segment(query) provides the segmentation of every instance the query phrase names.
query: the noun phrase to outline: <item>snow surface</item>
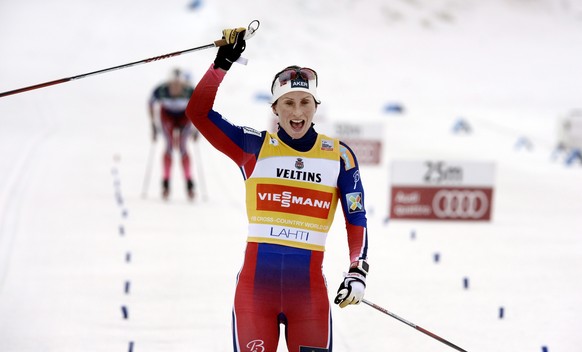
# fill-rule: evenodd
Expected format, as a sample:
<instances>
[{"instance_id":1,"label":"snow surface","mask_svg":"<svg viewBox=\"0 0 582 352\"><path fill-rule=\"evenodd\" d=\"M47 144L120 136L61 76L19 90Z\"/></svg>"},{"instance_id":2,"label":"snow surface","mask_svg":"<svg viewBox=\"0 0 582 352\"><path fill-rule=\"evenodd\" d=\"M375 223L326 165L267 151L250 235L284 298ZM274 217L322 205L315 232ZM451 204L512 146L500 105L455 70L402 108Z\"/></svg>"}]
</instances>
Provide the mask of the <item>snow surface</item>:
<instances>
[{"instance_id":1,"label":"snow surface","mask_svg":"<svg viewBox=\"0 0 582 352\"><path fill-rule=\"evenodd\" d=\"M385 128L382 166L361 168L367 192L371 267L366 298L472 352L581 351L582 341L582 167L550 158L557 138L556 119L582 104L582 3L564 0L438 0L377 0L203 1L197 10L189 10L187 1L71 0L0 2L0 92L207 44L218 38L221 29L261 20L261 28L247 46L248 66L234 66L222 86L215 106L232 122L266 130L272 121L268 105L255 96L267 93L273 73L292 63L315 68L320 76L321 118L331 121L381 121ZM204 141L192 147L201 195L194 203L187 202L178 166L175 171L171 201L160 201L160 144L150 144L146 102L152 88L177 67L189 70L197 81L214 58L215 49L210 49L0 99L0 351L231 351L230 313L236 275L242 261L246 229L242 179L236 166ZM385 221L388 212L389 166L393 159L485 160L497 163L493 221L485 223ZM365 305L340 309L334 306L334 351L452 351L451 348ZM339 213L329 235L324 269L332 296L348 263L344 226ZM461 137L450 132L459 116L470 122L475 133ZM382 107L396 101L407 108L404 115L385 115ZM142 197L150 151L154 157L147 198ZM521 136L533 141L533 151L514 148ZM462 288L464 277L469 278L469 289ZM440 263L433 262L433 254L440 253Z\"/></svg>"}]
</instances>

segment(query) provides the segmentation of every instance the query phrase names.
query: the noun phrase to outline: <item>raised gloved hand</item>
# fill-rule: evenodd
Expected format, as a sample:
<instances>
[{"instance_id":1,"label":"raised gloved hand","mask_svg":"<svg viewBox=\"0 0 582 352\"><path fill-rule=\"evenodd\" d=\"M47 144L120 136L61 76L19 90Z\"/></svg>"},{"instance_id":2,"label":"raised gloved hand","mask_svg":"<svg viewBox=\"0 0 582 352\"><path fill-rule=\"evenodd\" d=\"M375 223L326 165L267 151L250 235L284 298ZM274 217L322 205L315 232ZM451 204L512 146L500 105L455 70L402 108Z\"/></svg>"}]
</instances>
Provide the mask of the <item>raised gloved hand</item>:
<instances>
[{"instance_id":1,"label":"raised gloved hand","mask_svg":"<svg viewBox=\"0 0 582 352\"><path fill-rule=\"evenodd\" d=\"M351 304L359 304L364 296L366 284L365 283L369 267L367 262L363 260L351 263L349 271L345 276L343 282L341 283L334 301L335 304L339 304L340 307L343 308Z\"/></svg>"},{"instance_id":2,"label":"raised gloved hand","mask_svg":"<svg viewBox=\"0 0 582 352\"><path fill-rule=\"evenodd\" d=\"M231 29L223 29L223 38L227 43L227 45L220 46L216 57L214 61L214 69L219 68L228 71L234 62L237 61L246 47L246 43L244 39L246 28L242 27Z\"/></svg>"}]
</instances>

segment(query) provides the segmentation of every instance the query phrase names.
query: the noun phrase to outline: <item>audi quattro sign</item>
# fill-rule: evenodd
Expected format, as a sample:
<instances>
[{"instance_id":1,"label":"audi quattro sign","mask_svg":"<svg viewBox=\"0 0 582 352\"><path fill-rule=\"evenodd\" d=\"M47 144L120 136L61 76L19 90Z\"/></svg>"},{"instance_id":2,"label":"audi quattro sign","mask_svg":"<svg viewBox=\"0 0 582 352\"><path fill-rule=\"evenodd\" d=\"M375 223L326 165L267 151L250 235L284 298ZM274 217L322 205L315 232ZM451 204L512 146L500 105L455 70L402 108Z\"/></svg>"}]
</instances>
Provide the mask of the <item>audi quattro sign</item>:
<instances>
[{"instance_id":1,"label":"audi quattro sign","mask_svg":"<svg viewBox=\"0 0 582 352\"><path fill-rule=\"evenodd\" d=\"M395 219L418 219L472 221L489 221L491 216L493 197L495 164L490 162L450 161L417 161L399 160L391 162L391 173L390 218Z\"/></svg>"}]
</instances>

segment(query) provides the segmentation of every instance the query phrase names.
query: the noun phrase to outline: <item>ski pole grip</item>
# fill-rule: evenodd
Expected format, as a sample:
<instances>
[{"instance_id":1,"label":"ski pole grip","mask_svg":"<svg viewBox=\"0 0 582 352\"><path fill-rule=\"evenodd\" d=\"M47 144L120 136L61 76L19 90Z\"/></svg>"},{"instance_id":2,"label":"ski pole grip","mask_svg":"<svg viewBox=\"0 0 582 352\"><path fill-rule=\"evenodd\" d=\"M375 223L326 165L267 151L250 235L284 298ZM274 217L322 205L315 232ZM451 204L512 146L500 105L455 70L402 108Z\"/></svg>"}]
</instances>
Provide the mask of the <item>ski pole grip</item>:
<instances>
[{"instance_id":1,"label":"ski pole grip","mask_svg":"<svg viewBox=\"0 0 582 352\"><path fill-rule=\"evenodd\" d=\"M225 39L222 39L214 41L215 48L216 47L218 47L223 46L228 44L226 40Z\"/></svg>"}]
</instances>

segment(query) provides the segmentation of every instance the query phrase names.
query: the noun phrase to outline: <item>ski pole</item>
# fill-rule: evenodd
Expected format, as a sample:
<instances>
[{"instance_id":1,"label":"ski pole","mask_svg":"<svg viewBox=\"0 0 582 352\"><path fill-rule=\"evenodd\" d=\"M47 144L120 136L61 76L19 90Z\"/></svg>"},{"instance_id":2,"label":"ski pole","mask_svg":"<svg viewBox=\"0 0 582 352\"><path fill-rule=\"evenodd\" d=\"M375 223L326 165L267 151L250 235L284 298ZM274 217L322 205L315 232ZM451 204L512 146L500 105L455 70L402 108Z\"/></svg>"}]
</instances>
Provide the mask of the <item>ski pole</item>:
<instances>
[{"instance_id":1,"label":"ski pole","mask_svg":"<svg viewBox=\"0 0 582 352\"><path fill-rule=\"evenodd\" d=\"M146 198L148 192L153 161L154 152L155 146L155 142L152 142L150 146L148 156L144 178L142 186L142 198Z\"/></svg>"},{"instance_id":2,"label":"ski pole","mask_svg":"<svg viewBox=\"0 0 582 352\"><path fill-rule=\"evenodd\" d=\"M196 159L195 164L198 171L198 177L201 188L201 193L202 199L204 202L208 201L208 194L206 185L205 181L204 172L202 165L202 158L199 146L200 141L195 141L194 144L194 154Z\"/></svg>"},{"instance_id":3,"label":"ski pole","mask_svg":"<svg viewBox=\"0 0 582 352\"><path fill-rule=\"evenodd\" d=\"M29 86L3 92L0 92L0 98L11 95L55 85L91 76L122 69L142 64L153 62L181 55L187 53L206 49L215 47L219 47L227 44L226 40L221 39L209 44L188 49L174 52L158 56L112 67L107 68L91 72L63 78L50 81ZM260 22L257 20L253 20L249 25L245 33L244 40L248 39L253 36L260 26Z\"/></svg>"},{"instance_id":4,"label":"ski pole","mask_svg":"<svg viewBox=\"0 0 582 352\"><path fill-rule=\"evenodd\" d=\"M435 339L453 348L458 351L467 352L466 350L433 333L415 324L410 322L387 310L363 298L362 302L375 309L396 319Z\"/></svg>"}]
</instances>

